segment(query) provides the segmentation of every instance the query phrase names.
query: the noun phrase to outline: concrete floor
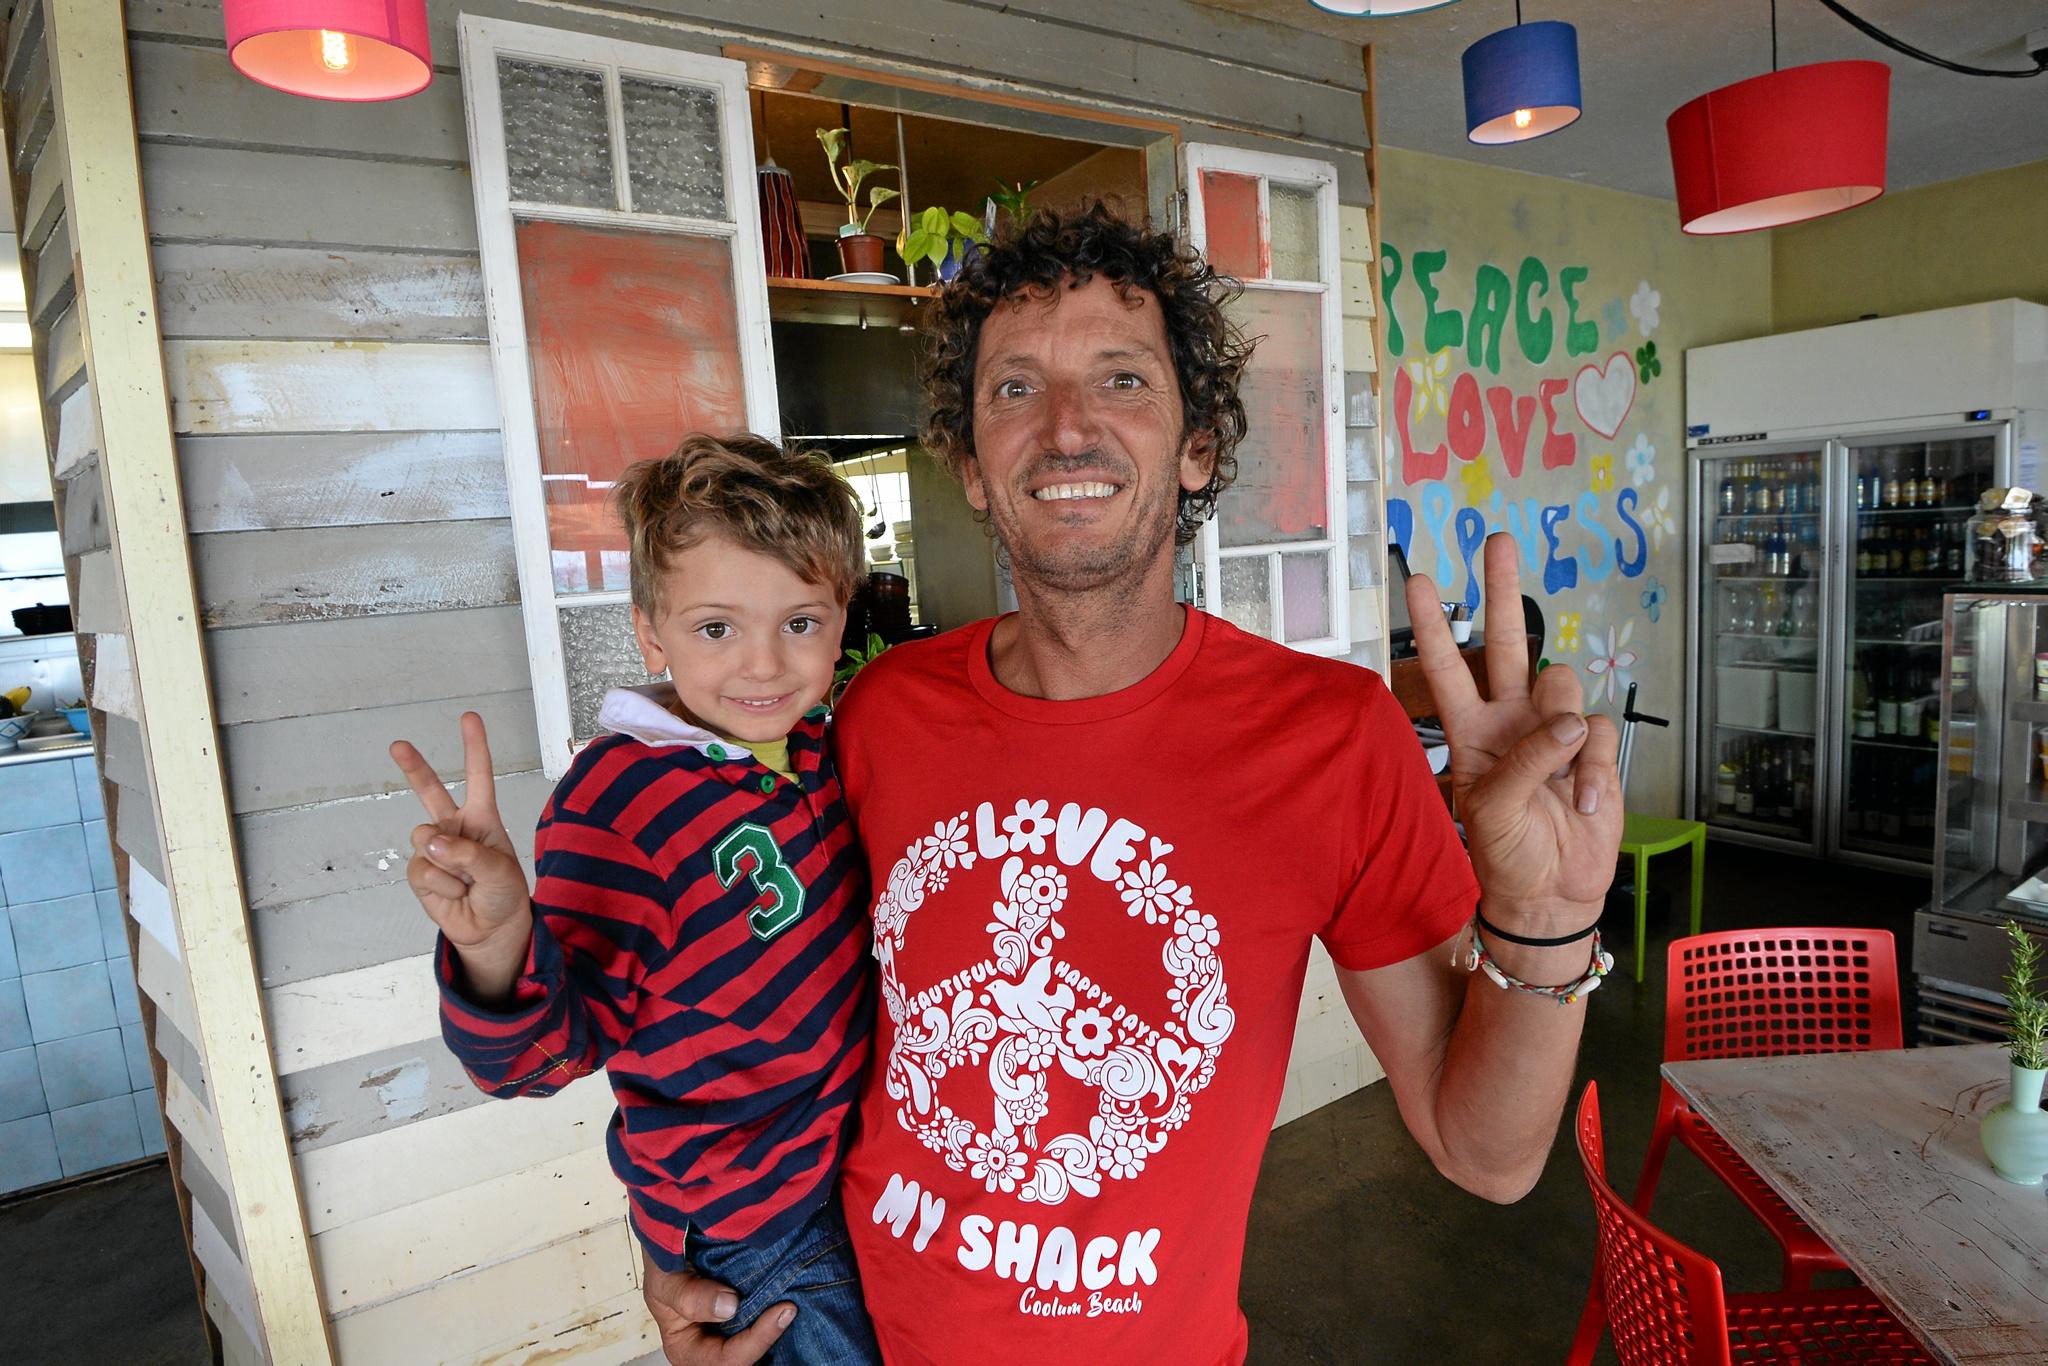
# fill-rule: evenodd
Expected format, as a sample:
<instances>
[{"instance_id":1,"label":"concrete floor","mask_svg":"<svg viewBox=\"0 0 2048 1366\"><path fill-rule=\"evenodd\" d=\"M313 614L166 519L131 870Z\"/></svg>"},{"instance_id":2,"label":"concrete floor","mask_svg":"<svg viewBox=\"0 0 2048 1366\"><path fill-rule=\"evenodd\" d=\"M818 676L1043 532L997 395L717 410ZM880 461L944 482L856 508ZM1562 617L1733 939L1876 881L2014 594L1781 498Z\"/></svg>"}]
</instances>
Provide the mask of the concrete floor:
<instances>
[{"instance_id":1,"label":"concrete floor","mask_svg":"<svg viewBox=\"0 0 2048 1366\"><path fill-rule=\"evenodd\" d=\"M1591 1267L1592 1215L1568 1129L1561 1133L1542 1181L1525 1201L1503 1209L1464 1194L1437 1176L1401 1126L1389 1088L1378 1084L1285 1127L1269 1145L1252 1211L1242 1289L1255 1363L1516 1363L1560 1360L1581 1308ZM152 1164L107 1180L0 1207L0 1334L8 1361L30 1364L118 1361L128 1366L187 1366L207 1359L189 1268L164 1167ZM1674 923L1682 931L1684 858L1674 854L1653 866L1648 977L1640 989L1629 978L1631 916L1619 905L1605 919L1621 968L1592 998L1579 1075L1600 1080L1611 1168L1623 1190L1633 1188L1653 1117L1662 1031L1662 954ZM1900 936L1902 961L1910 938L1910 915L1926 896L1926 882L1717 845L1709 858L1706 929L1794 923L1823 906L1827 923L1883 926ZM1721 1262L1729 1289L1771 1289L1779 1272L1775 1245L1739 1204L1681 1150L1674 1149L1660 1188L1655 1217L1668 1229Z\"/></svg>"}]
</instances>

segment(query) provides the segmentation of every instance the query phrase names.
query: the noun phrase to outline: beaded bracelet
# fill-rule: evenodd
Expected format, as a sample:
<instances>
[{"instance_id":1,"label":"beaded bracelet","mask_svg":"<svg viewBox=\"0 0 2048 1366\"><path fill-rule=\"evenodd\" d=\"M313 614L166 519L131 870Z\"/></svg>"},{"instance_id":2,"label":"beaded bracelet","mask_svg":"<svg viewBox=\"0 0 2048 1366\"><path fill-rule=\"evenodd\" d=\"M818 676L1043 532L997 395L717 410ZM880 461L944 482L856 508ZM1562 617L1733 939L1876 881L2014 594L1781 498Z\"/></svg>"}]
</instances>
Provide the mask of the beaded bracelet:
<instances>
[{"instance_id":1,"label":"beaded bracelet","mask_svg":"<svg viewBox=\"0 0 2048 1366\"><path fill-rule=\"evenodd\" d=\"M1597 928L1592 935L1592 955L1587 973L1577 981L1559 986L1541 986L1528 983L1512 976L1499 967L1481 943L1478 918L1476 914L1468 930L1468 947L1462 952L1454 951L1453 963L1469 971L1482 970L1497 986L1549 998L1561 1006L1573 1004L1597 988L1614 963L1613 956L1602 949Z\"/></svg>"}]
</instances>

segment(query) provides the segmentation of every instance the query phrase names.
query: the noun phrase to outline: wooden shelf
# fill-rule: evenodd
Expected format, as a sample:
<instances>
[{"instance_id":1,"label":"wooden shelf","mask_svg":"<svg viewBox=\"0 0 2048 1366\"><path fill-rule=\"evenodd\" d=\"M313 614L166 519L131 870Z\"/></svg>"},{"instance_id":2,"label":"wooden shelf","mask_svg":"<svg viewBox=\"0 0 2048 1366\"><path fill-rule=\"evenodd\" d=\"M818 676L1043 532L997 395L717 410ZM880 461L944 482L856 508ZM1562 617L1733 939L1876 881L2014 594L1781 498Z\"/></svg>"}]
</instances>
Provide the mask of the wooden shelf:
<instances>
[{"instance_id":1,"label":"wooden shelf","mask_svg":"<svg viewBox=\"0 0 2048 1366\"><path fill-rule=\"evenodd\" d=\"M921 304L937 295L936 288L819 280L769 279L770 316L774 321L858 325L865 319L869 327L895 327L917 323Z\"/></svg>"}]
</instances>

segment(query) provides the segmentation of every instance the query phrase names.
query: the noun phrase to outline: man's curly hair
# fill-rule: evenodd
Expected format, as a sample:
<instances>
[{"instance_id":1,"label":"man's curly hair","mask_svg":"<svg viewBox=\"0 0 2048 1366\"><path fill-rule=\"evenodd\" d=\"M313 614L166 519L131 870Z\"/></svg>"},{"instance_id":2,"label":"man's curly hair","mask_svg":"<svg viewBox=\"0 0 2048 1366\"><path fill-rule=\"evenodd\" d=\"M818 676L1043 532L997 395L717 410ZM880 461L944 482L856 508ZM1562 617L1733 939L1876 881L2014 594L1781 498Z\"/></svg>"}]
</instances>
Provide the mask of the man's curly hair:
<instances>
[{"instance_id":1,"label":"man's curly hair","mask_svg":"<svg viewBox=\"0 0 2048 1366\"><path fill-rule=\"evenodd\" d=\"M1237 390L1254 346L1226 317L1223 306L1239 293L1235 282L1218 275L1196 251L1170 234L1150 231L1098 202L1063 215L1044 208L1000 231L992 243L970 256L927 312L920 351L920 376L930 409L921 440L958 477L974 454L974 380L981 326L1001 303L1023 294L1051 295L1056 288L1084 286L1099 273L1127 297L1140 290L1151 293L1162 309L1171 358L1181 392L1185 439L1200 441L1211 461L1211 477L1201 489L1179 493L1175 543L1189 545L1236 474L1235 450L1247 432L1247 417Z\"/></svg>"}]
</instances>

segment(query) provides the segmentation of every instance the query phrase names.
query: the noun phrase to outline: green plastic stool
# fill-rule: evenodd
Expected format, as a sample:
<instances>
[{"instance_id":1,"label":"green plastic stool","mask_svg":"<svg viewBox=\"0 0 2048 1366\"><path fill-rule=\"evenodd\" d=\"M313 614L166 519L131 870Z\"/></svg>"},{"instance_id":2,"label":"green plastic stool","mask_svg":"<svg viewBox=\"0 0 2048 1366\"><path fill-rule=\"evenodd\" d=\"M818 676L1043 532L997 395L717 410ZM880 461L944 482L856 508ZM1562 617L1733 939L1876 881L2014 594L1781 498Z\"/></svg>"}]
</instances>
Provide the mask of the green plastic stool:
<instances>
[{"instance_id":1,"label":"green plastic stool","mask_svg":"<svg viewBox=\"0 0 2048 1366\"><path fill-rule=\"evenodd\" d=\"M1635 893L1635 979L1639 984L1644 976L1648 864L1651 857L1691 845L1691 878L1690 935L1701 933L1704 871L1706 852L1706 828L1703 822L1643 815L1631 812L1626 814L1620 854L1633 860Z\"/></svg>"}]
</instances>

